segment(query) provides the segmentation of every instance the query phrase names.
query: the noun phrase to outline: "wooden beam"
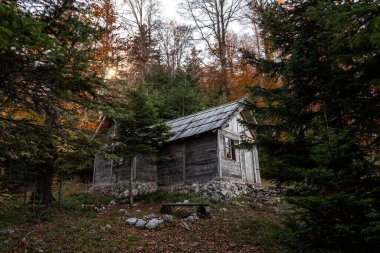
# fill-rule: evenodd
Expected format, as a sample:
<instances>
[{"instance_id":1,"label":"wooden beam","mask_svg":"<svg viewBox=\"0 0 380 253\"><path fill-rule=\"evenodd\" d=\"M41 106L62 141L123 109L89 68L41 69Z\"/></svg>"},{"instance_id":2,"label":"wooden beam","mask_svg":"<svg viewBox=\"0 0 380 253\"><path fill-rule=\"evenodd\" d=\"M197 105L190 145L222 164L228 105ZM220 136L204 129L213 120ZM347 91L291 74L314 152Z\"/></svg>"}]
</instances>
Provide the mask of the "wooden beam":
<instances>
[{"instance_id":1,"label":"wooden beam","mask_svg":"<svg viewBox=\"0 0 380 253\"><path fill-rule=\"evenodd\" d=\"M217 154L218 158L217 161L217 165L219 177L220 181L222 179L222 175L221 160L221 152L220 148L221 150L220 135L220 129L218 129L217 132Z\"/></svg>"},{"instance_id":2,"label":"wooden beam","mask_svg":"<svg viewBox=\"0 0 380 253\"><path fill-rule=\"evenodd\" d=\"M93 174L93 186L95 183L96 169L96 155L94 159Z\"/></svg>"},{"instance_id":3,"label":"wooden beam","mask_svg":"<svg viewBox=\"0 0 380 253\"><path fill-rule=\"evenodd\" d=\"M110 181L112 184L113 170L113 160L111 160L110 171Z\"/></svg>"},{"instance_id":4,"label":"wooden beam","mask_svg":"<svg viewBox=\"0 0 380 253\"><path fill-rule=\"evenodd\" d=\"M239 150L238 154L239 152L239 158L240 168L241 178L244 182L243 174L242 163L242 153L241 149L237 149ZM239 123L237 119L237 126L238 140L239 145L240 143L240 138ZM244 156L244 153L243 154Z\"/></svg>"},{"instance_id":5,"label":"wooden beam","mask_svg":"<svg viewBox=\"0 0 380 253\"><path fill-rule=\"evenodd\" d=\"M186 147L185 140L183 140L182 150L183 156L183 162L182 166L183 168L182 167L183 171L183 182L185 185L186 181Z\"/></svg>"}]
</instances>

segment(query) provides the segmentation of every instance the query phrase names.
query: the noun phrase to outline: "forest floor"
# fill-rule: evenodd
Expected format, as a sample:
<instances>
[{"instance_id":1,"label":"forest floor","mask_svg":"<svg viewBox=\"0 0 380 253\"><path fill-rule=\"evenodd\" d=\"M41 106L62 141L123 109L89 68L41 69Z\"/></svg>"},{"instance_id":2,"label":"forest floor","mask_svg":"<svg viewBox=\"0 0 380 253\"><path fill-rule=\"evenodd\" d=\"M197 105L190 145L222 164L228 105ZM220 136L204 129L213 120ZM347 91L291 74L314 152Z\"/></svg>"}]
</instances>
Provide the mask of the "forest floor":
<instances>
[{"instance_id":1,"label":"forest floor","mask_svg":"<svg viewBox=\"0 0 380 253\"><path fill-rule=\"evenodd\" d=\"M166 201L182 201L186 199L192 202L205 201L196 195L182 194L170 195L162 193L157 193L137 198L134 206L130 209L126 200L116 200L116 204L112 199L86 193L78 193L64 199L61 206L55 206L48 209L32 210L30 206L21 205L14 208L0 219L0 252L12 252L16 249L27 248L28 252L175 252L285 252L285 248L280 243L283 237L281 224L288 209L283 203L276 201L261 203L256 202L248 198L241 198L228 202L211 203L211 214L209 218L199 219L192 223L190 231L185 229L181 225L181 220L193 212L195 208L178 208L174 213L175 221L162 223L159 227L153 230L141 229L128 225L125 220L130 217L141 217L151 214L158 214L162 203Z\"/></svg>"}]
</instances>

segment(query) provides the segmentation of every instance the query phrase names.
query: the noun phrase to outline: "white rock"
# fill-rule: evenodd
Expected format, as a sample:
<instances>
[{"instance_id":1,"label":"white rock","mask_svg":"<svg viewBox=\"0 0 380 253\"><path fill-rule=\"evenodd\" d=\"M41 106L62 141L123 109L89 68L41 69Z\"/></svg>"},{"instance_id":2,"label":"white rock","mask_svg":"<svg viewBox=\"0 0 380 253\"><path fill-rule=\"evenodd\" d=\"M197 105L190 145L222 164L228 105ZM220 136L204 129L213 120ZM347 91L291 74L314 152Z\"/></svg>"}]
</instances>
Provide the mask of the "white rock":
<instances>
[{"instance_id":1,"label":"white rock","mask_svg":"<svg viewBox=\"0 0 380 253\"><path fill-rule=\"evenodd\" d=\"M165 221L162 219L157 219L160 225L161 224Z\"/></svg>"},{"instance_id":2,"label":"white rock","mask_svg":"<svg viewBox=\"0 0 380 253\"><path fill-rule=\"evenodd\" d=\"M174 220L174 219L173 215L165 214L166 215L162 215L164 216L162 217L164 221L169 222L173 222Z\"/></svg>"},{"instance_id":3,"label":"white rock","mask_svg":"<svg viewBox=\"0 0 380 253\"><path fill-rule=\"evenodd\" d=\"M111 226L110 224L106 224L105 228L106 227L108 230L109 228L110 230Z\"/></svg>"},{"instance_id":4,"label":"white rock","mask_svg":"<svg viewBox=\"0 0 380 253\"><path fill-rule=\"evenodd\" d=\"M189 202L189 200L184 200L183 202L184 204L188 204Z\"/></svg>"},{"instance_id":5,"label":"white rock","mask_svg":"<svg viewBox=\"0 0 380 253\"><path fill-rule=\"evenodd\" d=\"M138 219L136 218L130 218L126 220L127 224L132 225L136 224L136 223Z\"/></svg>"},{"instance_id":6,"label":"white rock","mask_svg":"<svg viewBox=\"0 0 380 253\"><path fill-rule=\"evenodd\" d=\"M145 227L146 223L146 221L142 219L138 219L135 225L137 228L141 228Z\"/></svg>"},{"instance_id":7,"label":"white rock","mask_svg":"<svg viewBox=\"0 0 380 253\"><path fill-rule=\"evenodd\" d=\"M220 208L220 212L227 212L229 210L227 208L223 207L224 208Z\"/></svg>"},{"instance_id":8,"label":"white rock","mask_svg":"<svg viewBox=\"0 0 380 253\"><path fill-rule=\"evenodd\" d=\"M149 229L154 229L160 224L158 220L156 219L152 219L144 226Z\"/></svg>"},{"instance_id":9,"label":"white rock","mask_svg":"<svg viewBox=\"0 0 380 253\"><path fill-rule=\"evenodd\" d=\"M181 226L185 229L189 231L191 230L191 229L190 225L185 222L181 222Z\"/></svg>"},{"instance_id":10,"label":"white rock","mask_svg":"<svg viewBox=\"0 0 380 253\"><path fill-rule=\"evenodd\" d=\"M188 223L191 223L195 221L195 218L192 216L190 216L184 219L184 221Z\"/></svg>"}]
</instances>

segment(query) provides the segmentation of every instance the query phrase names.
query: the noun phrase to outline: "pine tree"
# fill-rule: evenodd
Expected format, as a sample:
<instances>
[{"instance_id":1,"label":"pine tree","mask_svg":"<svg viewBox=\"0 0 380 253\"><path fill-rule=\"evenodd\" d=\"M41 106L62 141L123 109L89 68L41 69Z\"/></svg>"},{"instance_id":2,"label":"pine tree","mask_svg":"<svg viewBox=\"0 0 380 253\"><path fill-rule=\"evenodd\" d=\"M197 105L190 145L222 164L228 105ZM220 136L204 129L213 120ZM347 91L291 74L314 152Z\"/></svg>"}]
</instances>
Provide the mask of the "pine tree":
<instances>
[{"instance_id":1,"label":"pine tree","mask_svg":"<svg viewBox=\"0 0 380 253\"><path fill-rule=\"evenodd\" d=\"M258 145L264 157L262 161L263 173L279 184L288 186L286 192L287 200L298 208L290 224L301 248L307 251L313 249L349 252L372 252L380 243L380 200L379 167L374 166L378 151L379 95L380 39L380 11L377 1L352 1L302 0L284 4L273 3L262 13L261 24L275 59L271 60L258 59L255 55L246 52L247 59L266 75L280 79L282 83L281 87L274 89L268 89L257 87L251 89L253 100L245 105L254 111L260 126L249 125L258 132Z\"/></svg>"},{"instance_id":2,"label":"pine tree","mask_svg":"<svg viewBox=\"0 0 380 253\"><path fill-rule=\"evenodd\" d=\"M88 135L84 135L80 128L80 118L78 114L94 101L97 89L102 88L102 81L90 65L93 60L93 41L99 37L102 31L101 27L96 26L88 19L83 19L86 9L86 3L71 1L60 1L40 0L37 5L41 7L31 11L31 7L26 0L18 5L2 3L0 7L1 16L0 23L0 99L2 103L0 109L0 119L1 139L2 156L6 159L21 159L28 163L28 167L38 171L38 178L34 193L42 203L47 204L53 202L52 189L52 178L57 169L55 162L62 153L73 149L79 150L83 140L89 140Z\"/></svg>"},{"instance_id":3,"label":"pine tree","mask_svg":"<svg viewBox=\"0 0 380 253\"><path fill-rule=\"evenodd\" d=\"M107 114L114 119L116 123L116 133L115 138L111 140L112 149L110 151L111 154L115 155L120 159L130 162L131 173L130 182L130 204L133 205L133 196L132 192L133 186L133 176L135 175L136 165L136 156L147 156L154 155L158 150L159 146L171 136L169 126L167 126L163 120L159 118L157 110L154 106L152 99L147 94L146 90L140 87L141 88L131 89L126 93L126 103L113 106Z\"/></svg>"},{"instance_id":4,"label":"pine tree","mask_svg":"<svg viewBox=\"0 0 380 253\"><path fill-rule=\"evenodd\" d=\"M173 72L161 66L157 66L146 75L146 80L145 87L148 89L151 96L155 97L155 105L158 109L160 118L169 120L188 115L196 112L202 110L203 107L202 94L199 88L199 80L190 74L180 69Z\"/></svg>"}]
</instances>

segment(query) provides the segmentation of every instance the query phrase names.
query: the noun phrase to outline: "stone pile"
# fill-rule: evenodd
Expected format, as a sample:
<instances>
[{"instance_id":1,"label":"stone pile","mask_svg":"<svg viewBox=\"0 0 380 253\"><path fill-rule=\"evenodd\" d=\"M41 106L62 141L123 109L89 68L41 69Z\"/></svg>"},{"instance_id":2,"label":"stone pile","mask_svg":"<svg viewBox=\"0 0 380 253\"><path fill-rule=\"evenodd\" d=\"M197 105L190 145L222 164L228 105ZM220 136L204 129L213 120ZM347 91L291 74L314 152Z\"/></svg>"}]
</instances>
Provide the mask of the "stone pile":
<instances>
[{"instance_id":1,"label":"stone pile","mask_svg":"<svg viewBox=\"0 0 380 253\"><path fill-rule=\"evenodd\" d=\"M97 185L90 187L90 191L99 193L106 196L113 196L119 198L124 197L128 197L129 195L129 182L117 182L119 183L115 183L107 185ZM135 196L139 194L145 194L154 192L158 190L157 183L153 182L138 182L138 181L133 183L133 187L132 194Z\"/></svg>"},{"instance_id":2,"label":"stone pile","mask_svg":"<svg viewBox=\"0 0 380 253\"><path fill-rule=\"evenodd\" d=\"M166 215L160 216L152 214L141 218L128 218L126 221L127 224L133 226L135 226L137 228L143 229L145 228L151 230L151 229L155 229L161 224L165 222L170 222L174 221L174 217L171 215Z\"/></svg>"},{"instance_id":3,"label":"stone pile","mask_svg":"<svg viewBox=\"0 0 380 253\"><path fill-rule=\"evenodd\" d=\"M202 184L196 183L185 185L174 186L162 189L171 192L177 192L186 194L189 193L197 193L204 197L213 201L228 200L241 196L250 196L259 201L267 201L278 196L278 192L273 188L266 188L259 185L240 182L218 181L212 181ZM120 198L129 196L129 182L120 182L109 185L101 185L93 186L90 190L109 196L114 196ZM152 193L158 190L157 184L153 182L135 182L134 184L133 195Z\"/></svg>"},{"instance_id":4,"label":"stone pile","mask_svg":"<svg viewBox=\"0 0 380 253\"><path fill-rule=\"evenodd\" d=\"M278 193L275 189L271 188L265 188L258 185L253 184L249 184L237 182L217 181L211 181L204 184L199 184L195 183L190 185L186 185L171 187L168 189L170 192L191 193L197 193L208 199L215 201L224 200L229 200L235 198L239 196L250 196L260 201L266 201L272 198L277 198Z\"/></svg>"}]
</instances>

